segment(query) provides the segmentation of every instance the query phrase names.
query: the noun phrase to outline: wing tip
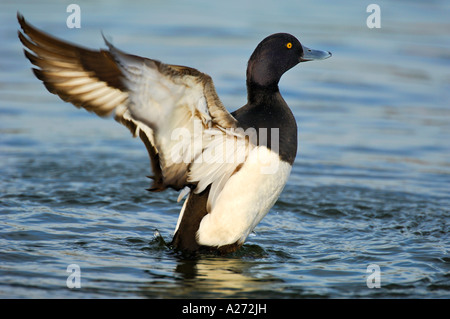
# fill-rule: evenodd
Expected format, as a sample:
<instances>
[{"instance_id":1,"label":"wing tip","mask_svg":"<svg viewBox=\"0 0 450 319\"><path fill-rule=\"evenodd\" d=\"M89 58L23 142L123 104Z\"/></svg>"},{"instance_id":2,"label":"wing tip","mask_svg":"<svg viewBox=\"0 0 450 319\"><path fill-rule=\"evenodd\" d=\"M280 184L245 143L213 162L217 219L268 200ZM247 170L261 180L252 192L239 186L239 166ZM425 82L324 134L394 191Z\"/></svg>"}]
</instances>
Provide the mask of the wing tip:
<instances>
[{"instance_id":1,"label":"wing tip","mask_svg":"<svg viewBox=\"0 0 450 319\"><path fill-rule=\"evenodd\" d=\"M19 24L22 31L18 30L19 33L27 34L35 29L25 18L18 10L17 12L17 19Z\"/></svg>"},{"instance_id":2,"label":"wing tip","mask_svg":"<svg viewBox=\"0 0 450 319\"><path fill-rule=\"evenodd\" d=\"M29 46L31 42L29 38L26 36L28 31L30 27L29 25L22 14L18 11L17 12L17 19L19 23L20 27L17 32L18 33L18 37L21 42L24 46L25 47L29 49ZM26 50L23 51L27 52Z\"/></svg>"},{"instance_id":3,"label":"wing tip","mask_svg":"<svg viewBox=\"0 0 450 319\"><path fill-rule=\"evenodd\" d=\"M107 47L111 50L111 49L115 49L114 44L113 46L111 38L110 36L106 36L103 31L102 29L101 34L103 39ZM110 39L107 38L109 37Z\"/></svg>"},{"instance_id":4,"label":"wing tip","mask_svg":"<svg viewBox=\"0 0 450 319\"><path fill-rule=\"evenodd\" d=\"M24 27L22 27L25 23L26 25L26 22L24 16L19 12L21 11L17 11L17 19L22 28Z\"/></svg>"}]
</instances>

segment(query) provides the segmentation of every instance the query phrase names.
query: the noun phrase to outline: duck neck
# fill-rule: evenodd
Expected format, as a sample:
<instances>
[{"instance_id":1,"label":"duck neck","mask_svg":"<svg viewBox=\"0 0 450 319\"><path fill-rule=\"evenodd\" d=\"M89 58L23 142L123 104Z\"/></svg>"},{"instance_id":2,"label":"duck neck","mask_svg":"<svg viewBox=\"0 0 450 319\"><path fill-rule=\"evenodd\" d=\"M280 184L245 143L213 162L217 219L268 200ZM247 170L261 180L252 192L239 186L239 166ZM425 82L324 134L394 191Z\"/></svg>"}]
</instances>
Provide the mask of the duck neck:
<instances>
[{"instance_id":1,"label":"duck neck","mask_svg":"<svg viewBox=\"0 0 450 319\"><path fill-rule=\"evenodd\" d=\"M255 105L266 104L263 102L267 102L267 100L279 94L278 82L275 82L268 85L261 85L253 81L247 80L247 96L249 104Z\"/></svg>"}]
</instances>

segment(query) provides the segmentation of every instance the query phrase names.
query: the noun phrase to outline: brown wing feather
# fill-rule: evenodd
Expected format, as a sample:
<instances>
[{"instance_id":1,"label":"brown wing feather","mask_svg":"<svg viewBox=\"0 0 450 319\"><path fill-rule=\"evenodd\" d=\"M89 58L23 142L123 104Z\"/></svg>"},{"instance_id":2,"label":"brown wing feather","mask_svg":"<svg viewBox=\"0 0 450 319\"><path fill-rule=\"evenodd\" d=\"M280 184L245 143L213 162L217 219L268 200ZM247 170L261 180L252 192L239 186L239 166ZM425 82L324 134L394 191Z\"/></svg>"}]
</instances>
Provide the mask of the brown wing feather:
<instances>
[{"instance_id":1,"label":"brown wing feather","mask_svg":"<svg viewBox=\"0 0 450 319\"><path fill-rule=\"evenodd\" d=\"M18 32L19 39L27 49L24 50L25 56L38 68L33 68L33 72L37 78L41 80L50 92L57 95L65 101L94 112L100 116L108 116L116 106L126 102L126 89L122 81L122 73L109 52L103 50L95 51L80 47L55 38L33 27L27 23L23 16L18 13L18 20L23 32ZM147 135L144 131L138 129L137 122L123 117L123 114L116 114L115 119L129 129L134 135L138 135L146 146L150 159L154 182L149 190L158 191L165 189L157 151L151 141L152 137ZM97 88L112 89L109 94L103 95L101 90L97 95L97 101L102 102L112 96L113 102L109 101L109 108L105 109L94 99L85 99L90 94L94 97ZM116 90L122 93L115 96Z\"/></svg>"},{"instance_id":2,"label":"brown wing feather","mask_svg":"<svg viewBox=\"0 0 450 319\"><path fill-rule=\"evenodd\" d=\"M74 69L81 69L85 71L91 71L98 80L105 82L110 86L122 90L126 89L121 80L122 73L109 52L104 50L96 51L92 50L64 41L62 41L31 26L22 15L18 14L18 20L23 32L28 36L28 40L19 30L19 38L25 46L39 56L57 59L52 66L57 67L57 62L66 63L61 69L68 67ZM43 63L44 59L39 59L36 63ZM40 67L42 65L34 64Z\"/></svg>"}]
</instances>

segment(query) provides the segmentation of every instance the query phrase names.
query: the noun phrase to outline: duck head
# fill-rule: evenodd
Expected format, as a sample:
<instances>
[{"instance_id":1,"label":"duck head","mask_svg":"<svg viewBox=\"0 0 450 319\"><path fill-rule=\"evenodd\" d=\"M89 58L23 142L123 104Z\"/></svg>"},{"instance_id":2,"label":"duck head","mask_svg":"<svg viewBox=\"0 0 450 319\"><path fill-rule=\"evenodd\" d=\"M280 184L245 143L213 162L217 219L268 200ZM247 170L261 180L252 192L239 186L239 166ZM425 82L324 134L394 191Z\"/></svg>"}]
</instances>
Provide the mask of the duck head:
<instances>
[{"instance_id":1,"label":"duck head","mask_svg":"<svg viewBox=\"0 0 450 319\"><path fill-rule=\"evenodd\" d=\"M331 53L327 51L315 50L309 48L301 44L298 39L291 35L286 33L277 33L267 37L259 43L250 58L247 69L247 84L251 86L257 85L263 87L277 87L281 76L287 71L301 62L325 59L331 57Z\"/></svg>"}]
</instances>

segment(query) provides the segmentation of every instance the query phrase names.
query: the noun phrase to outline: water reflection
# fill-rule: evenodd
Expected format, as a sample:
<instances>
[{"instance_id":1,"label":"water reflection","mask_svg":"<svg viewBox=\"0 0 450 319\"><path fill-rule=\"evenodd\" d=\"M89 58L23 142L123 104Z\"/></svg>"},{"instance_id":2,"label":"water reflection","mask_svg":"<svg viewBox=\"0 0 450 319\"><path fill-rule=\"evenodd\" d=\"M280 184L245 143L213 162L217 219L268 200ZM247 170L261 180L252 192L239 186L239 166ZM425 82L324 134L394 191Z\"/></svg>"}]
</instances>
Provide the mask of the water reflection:
<instances>
[{"instance_id":1,"label":"water reflection","mask_svg":"<svg viewBox=\"0 0 450 319\"><path fill-rule=\"evenodd\" d=\"M236 257L232 258L219 258L215 256L205 257L194 259L179 259L175 270L182 289L189 292L189 296L196 297L205 296L206 293L211 297L234 297L243 296L267 289L267 281L274 282L282 282L281 279L275 276L268 278L259 278L255 277L255 268L259 262L257 259L247 260L243 258Z\"/></svg>"},{"instance_id":2,"label":"water reflection","mask_svg":"<svg viewBox=\"0 0 450 319\"><path fill-rule=\"evenodd\" d=\"M205 254L187 255L174 251L160 240L150 250L153 258L159 262L146 270L151 280L140 291L145 297L154 298L168 295L173 298L189 296L191 298L244 298L248 296L269 295L273 294L274 284L284 282L276 273L272 253L268 253L257 245L246 244L239 251L227 256L218 256L214 254ZM268 276L267 269L273 269L272 273ZM159 251L161 258L154 258Z\"/></svg>"}]
</instances>

